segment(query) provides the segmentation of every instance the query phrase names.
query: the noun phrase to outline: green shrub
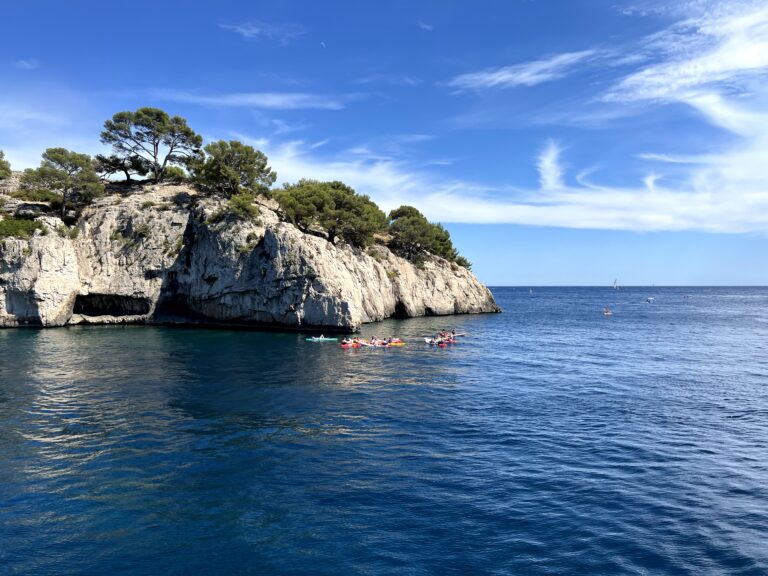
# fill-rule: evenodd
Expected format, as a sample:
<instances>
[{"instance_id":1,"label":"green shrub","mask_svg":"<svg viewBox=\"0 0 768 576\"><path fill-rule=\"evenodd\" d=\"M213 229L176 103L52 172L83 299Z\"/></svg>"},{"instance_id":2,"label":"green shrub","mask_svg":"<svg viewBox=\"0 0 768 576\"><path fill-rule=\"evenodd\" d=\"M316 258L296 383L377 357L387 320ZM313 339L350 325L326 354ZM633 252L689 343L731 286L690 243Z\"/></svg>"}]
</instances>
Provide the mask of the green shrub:
<instances>
[{"instance_id":1,"label":"green shrub","mask_svg":"<svg viewBox=\"0 0 768 576\"><path fill-rule=\"evenodd\" d=\"M79 228L74 226L70 228L62 224L56 228L58 235L63 238L76 239L79 235Z\"/></svg>"},{"instance_id":2,"label":"green shrub","mask_svg":"<svg viewBox=\"0 0 768 576\"><path fill-rule=\"evenodd\" d=\"M252 193L240 193L232 196L228 202L229 211L236 217L241 220L252 220L258 217L260 213L258 207L254 203L256 195Z\"/></svg>"},{"instance_id":3,"label":"green shrub","mask_svg":"<svg viewBox=\"0 0 768 576\"><path fill-rule=\"evenodd\" d=\"M41 223L33 220L14 218L6 218L0 221L0 238L7 238L11 237L16 238L28 238L32 236L35 230L41 230L43 227Z\"/></svg>"},{"instance_id":4,"label":"green shrub","mask_svg":"<svg viewBox=\"0 0 768 576\"><path fill-rule=\"evenodd\" d=\"M12 175L12 172L10 164L5 158L4 152L0 149L0 180L8 178Z\"/></svg>"},{"instance_id":5,"label":"green shrub","mask_svg":"<svg viewBox=\"0 0 768 576\"><path fill-rule=\"evenodd\" d=\"M188 176L184 169L178 166L168 165L165 169L162 175L162 180L167 182L176 184L185 182L188 178ZM154 179L154 174L150 172L150 177Z\"/></svg>"},{"instance_id":6,"label":"green shrub","mask_svg":"<svg viewBox=\"0 0 768 576\"><path fill-rule=\"evenodd\" d=\"M26 189L22 188L15 191L10 195L13 197L25 201L38 202L59 203L62 197L61 194L44 189Z\"/></svg>"},{"instance_id":7,"label":"green shrub","mask_svg":"<svg viewBox=\"0 0 768 576\"><path fill-rule=\"evenodd\" d=\"M457 256L455 263L462 267L466 268L467 270L471 270L472 265L470 261L464 257L462 256Z\"/></svg>"},{"instance_id":8,"label":"green shrub","mask_svg":"<svg viewBox=\"0 0 768 576\"><path fill-rule=\"evenodd\" d=\"M367 254L373 259L377 262L382 262L382 255L376 248L370 247L367 251Z\"/></svg>"},{"instance_id":9,"label":"green shrub","mask_svg":"<svg viewBox=\"0 0 768 576\"><path fill-rule=\"evenodd\" d=\"M209 221L212 225L225 220L230 219L244 221L255 221L260 214L259 208L254 203L256 195L252 193L241 193L233 195L228 201L226 205L210 216Z\"/></svg>"}]
</instances>

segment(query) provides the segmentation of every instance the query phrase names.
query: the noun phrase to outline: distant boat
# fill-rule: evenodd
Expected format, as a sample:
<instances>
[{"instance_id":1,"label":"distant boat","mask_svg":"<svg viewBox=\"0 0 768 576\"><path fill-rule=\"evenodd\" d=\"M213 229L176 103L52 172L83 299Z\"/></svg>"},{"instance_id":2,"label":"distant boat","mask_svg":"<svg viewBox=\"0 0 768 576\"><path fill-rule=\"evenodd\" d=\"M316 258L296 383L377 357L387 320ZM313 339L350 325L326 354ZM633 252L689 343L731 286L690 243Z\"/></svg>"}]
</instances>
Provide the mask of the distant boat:
<instances>
[{"instance_id":1,"label":"distant boat","mask_svg":"<svg viewBox=\"0 0 768 576\"><path fill-rule=\"evenodd\" d=\"M619 290L619 288L618 284L617 279L615 279L613 285L613 289L615 290Z\"/></svg>"},{"instance_id":2,"label":"distant boat","mask_svg":"<svg viewBox=\"0 0 768 576\"><path fill-rule=\"evenodd\" d=\"M655 299L652 297L647 297L645 301L646 304L653 304Z\"/></svg>"},{"instance_id":3,"label":"distant boat","mask_svg":"<svg viewBox=\"0 0 768 576\"><path fill-rule=\"evenodd\" d=\"M529 293L533 293L533 292L532 288L529 288Z\"/></svg>"},{"instance_id":4,"label":"distant boat","mask_svg":"<svg viewBox=\"0 0 768 576\"><path fill-rule=\"evenodd\" d=\"M609 307L605 307L603 311L604 316L608 317L613 315L613 313L611 309Z\"/></svg>"}]
</instances>

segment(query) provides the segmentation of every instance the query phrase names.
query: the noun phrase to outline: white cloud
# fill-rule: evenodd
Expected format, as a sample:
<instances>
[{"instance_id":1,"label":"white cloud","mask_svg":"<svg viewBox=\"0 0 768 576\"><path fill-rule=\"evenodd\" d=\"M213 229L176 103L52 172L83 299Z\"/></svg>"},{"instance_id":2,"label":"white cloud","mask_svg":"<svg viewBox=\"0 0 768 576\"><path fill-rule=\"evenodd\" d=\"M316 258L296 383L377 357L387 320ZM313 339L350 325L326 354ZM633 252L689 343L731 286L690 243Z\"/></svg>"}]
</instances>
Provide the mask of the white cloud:
<instances>
[{"instance_id":1,"label":"white cloud","mask_svg":"<svg viewBox=\"0 0 768 576\"><path fill-rule=\"evenodd\" d=\"M663 177L659 174L654 173L650 173L643 178L643 182L648 190L649 192L654 192L656 188L656 182Z\"/></svg>"},{"instance_id":2,"label":"white cloud","mask_svg":"<svg viewBox=\"0 0 768 576\"><path fill-rule=\"evenodd\" d=\"M273 24L257 21L251 21L239 24L219 24L220 28L233 32L248 40L256 40L260 39L275 40L285 44L297 37L306 33L306 29L302 26L294 23L280 24Z\"/></svg>"},{"instance_id":3,"label":"white cloud","mask_svg":"<svg viewBox=\"0 0 768 576\"><path fill-rule=\"evenodd\" d=\"M272 128L275 135L280 135L295 132L303 131L309 127L307 124L290 124L282 119L274 118L269 120L270 127Z\"/></svg>"},{"instance_id":4,"label":"white cloud","mask_svg":"<svg viewBox=\"0 0 768 576\"><path fill-rule=\"evenodd\" d=\"M422 79L413 76L397 74L391 74L377 73L354 80L356 84L385 84L395 86L416 86L422 83Z\"/></svg>"},{"instance_id":5,"label":"white cloud","mask_svg":"<svg viewBox=\"0 0 768 576\"><path fill-rule=\"evenodd\" d=\"M433 31L435 28L435 26L431 24L426 23L422 21L418 21L418 25L420 29L427 31Z\"/></svg>"},{"instance_id":6,"label":"white cloud","mask_svg":"<svg viewBox=\"0 0 768 576\"><path fill-rule=\"evenodd\" d=\"M686 3L687 10L706 8L703 12L686 14L684 20L640 42L637 58L629 51L585 51L554 56L543 60L456 77L451 84L460 88L529 86L563 77L577 65L622 55L621 67L641 63L642 67L622 77L603 96L603 101L624 106L631 104L635 113L646 111L655 103L675 102L692 108L707 122L728 132L725 138L711 140L707 154L648 151L635 157L649 164L636 185L601 185L593 167L578 169L573 184L567 184L566 171L561 162L562 149L554 140L547 143L536 158L540 186L521 189L451 178L429 169L427 163L408 162L402 150L387 150L384 142L372 141L337 154L316 150L298 141L286 144L270 144L266 150L282 181L289 181L304 177L345 180L360 192L369 195L387 210L404 203L413 204L432 219L446 222L507 223L527 225L645 231L695 230L712 232L768 234L768 91L768 7L763 3ZM669 173L663 177L657 169L662 162ZM607 103L607 114L614 114Z\"/></svg>"},{"instance_id":7,"label":"white cloud","mask_svg":"<svg viewBox=\"0 0 768 576\"><path fill-rule=\"evenodd\" d=\"M768 6L749 7L744 13L735 6L732 13L724 14L720 10L714 18L707 13L697 18L689 18L652 37L648 43L650 48L668 57L630 74L619 81L603 98L610 102L625 102L643 100L676 100L706 87L737 81L746 77L763 74L768 66Z\"/></svg>"},{"instance_id":8,"label":"white cloud","mask_svg":"<svg viewBox=\"0 0 768 576\"><path fill-rule=\"evenodd\" d=\"M0 129L17 130L32 125L59 126L69 123L65 117L44 112L16 103L8 103L0 102Z\"/></svg>"},{"instance_id":9,"label":"white cloud","mask_svg":"<svg viewBox=\"0 0 768 576\"><path fill-rule=\"evenodd\" d=\"M537 166L540 176L540 182L542 190L555 190L563 188L563 171L560 165L559 158L562 150L554 141L550 140L538 156Z\"/></svg>"},{"instance_id":10,"label":"white cloud","mask_svg":"<svg viewBox=\"0 0 768 576\"><path fill-rule=\"evenodd\" d=\"M215 107L228 107L282 110L312 109L321 110L342 110L348 101L360 97L356 95L344 95L340 96L294 92L257 92L249 93L201 94L188 91L176 90L155 90L150 93L156 98L167 101L201 105Z\"/></svg>"},{"instance_id":11,"label":"white cloud","mask_svg":"<svg viewBox=\"0 0 768 576\"><path fill-rule=\"evenodd\" d=\"M504 67L459 75L452 79L448 85L462 89L509 88L521 86L528 87L562 78L573 71L574 66L591 58L598 53L594 50L585 50L583 51L558 54L548 58Z\"/></svg>"},{"instance_id":12,"label":"white cloud","mask_svg":"<svg viewBox=\"0 0 768 576\"><path fill-rule=\"evenodd\" d=\"M689 155L650 153L641 153L636 156L637 158L653 162L657 162L675 164L701 164L708 163L712 160L702 155Z\"/></svg>"},{"instance_id":13,"label":"white cloud","mask_svg":"<svg viewBox=\"0 0 768 576\"><path fill-rule=\"evenodd\" d=\"M21 59L14 62L14 66L19 69L29 71L39 68L40 64L36 59L30 58L28 59Z\"/></svg>"},{"instance_id":14,"label":"white cloud","mask_svg":"<svg viewBox=\"0 0 768 576\"><path fill-rule=\"evenodd\" d=\"M560 148L555 145L547 146L542 155L550 160L551 171L547 185L538 190L488 186L481 183L448 178L437 173L366 150L367 154L351 155L348 150L341 153L320 155L311 146L299 141L278 144L261 141L261 148L269 156L270 164L278 173L279 183L295 181L303 177L344 181L361 193L369 194L386 212L402 204L413 204L434 221L476 223L509 223L525 225L641 231L669 231L692 230L715 232L768 232L768 195L760 182L750 181L746 173L738 174L745 162L765 162L765 158L744 158L737 154L719 158L718 163L693 174L684 187L674 190L659 186L659 176L652 174L636 187L603 186L586 180L577 187L562 184L563 173L558 161ZM584 181L586 173L578 175Z\"/></svg>"}]
</instances>

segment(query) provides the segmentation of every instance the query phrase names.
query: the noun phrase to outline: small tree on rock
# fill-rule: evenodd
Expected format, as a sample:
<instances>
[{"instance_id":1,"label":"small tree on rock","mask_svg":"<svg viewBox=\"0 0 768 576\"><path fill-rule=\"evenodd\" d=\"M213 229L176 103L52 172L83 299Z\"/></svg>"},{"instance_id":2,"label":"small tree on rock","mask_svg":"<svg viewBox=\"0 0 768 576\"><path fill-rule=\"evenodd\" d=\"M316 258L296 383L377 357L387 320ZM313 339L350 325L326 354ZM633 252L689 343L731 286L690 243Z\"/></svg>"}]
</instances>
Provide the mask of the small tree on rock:
<instances>
[{"instance_id":1,"label":"small tree on rock","mask_svg":"<svg viewBox=\"0 0 768 576\"><path fill-rule=\"evenodd\" d=\"M108 156L98 154L95 158L95 169L97 173L101 174L103 178L108 178L114 174L123 173L127 183L131 183L131 175L146 176L149 171L148 162L137 155L129 156L119 156L115 154Z\"/></svg>"},{"instance_id":2,"label":"small tree on rock","mask_svg":"<svg viewBox=\"0 0 768 576\"><path fill-rule=\"evenodd\" d=\"M21 186L26 189L37 190L47 190L61 193L60 217L64 219L69 208L76 204L86 204L103 193L104 187L94 169L93 161L89 155L77 153L63 148L49 148L43 153L40 167L36 169L28 169L24 171L21 180Z\"/></svg>"},{"instance_id":3,"label":"small tree on rock","mask_svg":"<svg viewBox=\"0 0 768 576\"><path fill-rule=\"evenodd\" d=\"M371 244L375 233L386 228L386 216L367 196L358 194L350 187L340 182L320 182L315 180L303 179L296 184L284 186L275 196L287 220L306 233L315 227L325 229L329 242L334 242L337 237L353 245L361 247Z\"/></svg>"},{"instance_id":4,"label":"small tree on rock","mask_svg":"<svg viewBox=\"0 0 768 576\"><path fill-rule=\"evenodd\" d=\"M164 111L156 108L144 107L133 112L127 111L118 113L105 122L101 137L101 142L112 146L115 155L125 160L135 157L143 159L146 163L147 170L152 172L154 181L158 182L162 180L167 166L183 164L199 155L203 139L189 127L185 119L178 116L171 117Z\"/></svg>"},{"instance_id":5,"label":"small tree on rock","mask_svg":"<svg viewBox=\"0 0 768 576\"><path fill-rule=\"evenodd\" d=\"M264 153L238 141L234 140L228 142L221 140L207 145L204 158L190 164L194 181L202 187L219 193L228 197L239 194L252 194L267 193L271 185L275 182L277 175L267 164L268 160Z\"/></svg>"},{"instance_id":6,"label":"small tree on rock","mask_svg":"<svg viewBox=\"0 0 768 576\"><path fill-rule=\"evenodd\" d=\"M0 149L0 180L9 178L12 174L10 163L6 160L4 152Z\"/></svg>"},{"instance_id":7,"label":"small tree on rock","mask_svg":"<svg viewBox=\"0 0 768 576\"><path fill-rule=\"evenodd\" d=\"M449 232L440 224L430 223L424 215L412 206L402 206L390 213L389 218L390 248L396 253L410 260L415 261L419 259L421 254L426 251L463 266L469 267L469 262L458 254L451 241Z\"/></svg>"}]
</instances>

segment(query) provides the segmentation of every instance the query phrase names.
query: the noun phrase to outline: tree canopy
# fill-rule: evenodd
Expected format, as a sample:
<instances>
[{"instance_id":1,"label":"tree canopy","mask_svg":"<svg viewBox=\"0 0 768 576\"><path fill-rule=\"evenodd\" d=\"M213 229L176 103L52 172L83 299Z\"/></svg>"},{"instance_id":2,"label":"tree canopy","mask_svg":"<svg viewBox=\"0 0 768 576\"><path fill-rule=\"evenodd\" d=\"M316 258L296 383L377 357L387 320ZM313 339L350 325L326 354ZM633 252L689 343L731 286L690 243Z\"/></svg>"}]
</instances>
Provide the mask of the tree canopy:
<instances>
[{"instance_id":1,"label":"tree canopy","mask_svg":"<svg viewBox=\"0 0 768 576\"><path fill-rule=\"evenodd\" d=\"M440 224L430 223L424 215L412 206L402 206L390 212L389 217L389 232L391 236L390 247L394 252L410 260L417 260L426 251L468 268L470 264L466 259L460 256L451 241L449 232Z\"/></svg>"},{"instance_id":2,"label":"tree canopy","mask_svg":"<svg viewBox=\"0 0 768 576\"><path fill-rule=\"evenodd\" d=\"M298 183L284 186L275 196L287 220L294 224L301 230L307 232L316 227L325 230L330 243L339 238L353 245L362 247L372 243L374 234L386 228L386 215L365 195L359 195L350 187L338 181L328 182L306 179L302 179Z\"/></svg>"},{"instance_id":3,"label":"tree canopy","mask_svg":"<svg viewBox=\"0 0 768 576\"><path fill-rule=\"evenodd\" d=\"M4 152L0 149L0 180L8 178L11 176L12 172L10 164L5 158Z\"/></svg>"},{"instance_id":4,"label":"tree canopy","mask_svg":"<svg viewBox=\"0 0 768 576\"><path fill-rule=\"evenodd\" d=\"M271 185L275 182L277 175L267 164L268 160L264 153L238 141L234 140L228 142L221 140L208 144L205 148L205 158L190 164L194 181L201 186L229 197L239 194L251 194L266 193Z\"/></svg>"},{"instance_id":5,"label":"tree canopy","mask_svg":"<svg viewBox=\"0 0 768 576\"><path fill-rule=\"evenodd\" d=\"M98 154L95 158L95 168L96 172L107 178L118 173L123 173L126 178L126 182L131 182L131 175L146 176L149 170L148 162L136 155L128 156L118 156L116 153L109 156Z\"/></svg>"},{"instance_id":6,"label":"tree canopy","mask_svg":"<svg viewBox=\"0 0 768 576\"><path fill-rule=\"evenodd\" d=\"M94 169L93 161L89 155L77 153L63 148L49 148L43 153L40 168L24 170L21 180L21 187L33 190L48 190L61 194L61 217L65 218L67 209L73 205L86 203L103 193L104 187Z\"/></svg>"},{"instance_id":7,"label":"tree canopy","mask_svg":"<svg viewBox=\"0 0 768 576\"><path fill-rule=\"evenodd\" d=\"M127 111L116 113L111 119L106 121L101 136L102 143L111 145L115 156L126 161L136 158L143 162L147 172L152 172L155 182L161 181L168 165L183 164L199 155L203 139L189 127L185 119L179 116L170 116L164 111L156 108L144 107L133 112Z\"/></svg>"}]
</instances>

